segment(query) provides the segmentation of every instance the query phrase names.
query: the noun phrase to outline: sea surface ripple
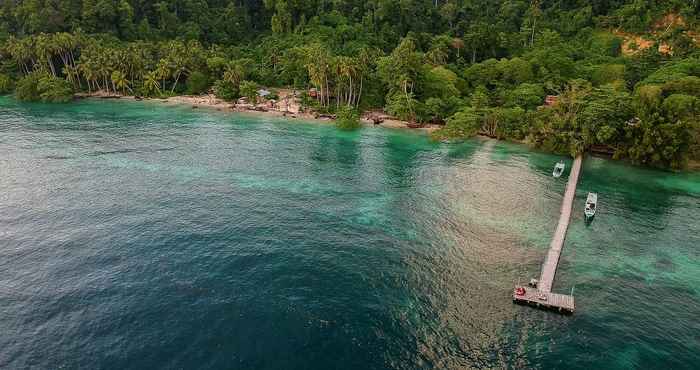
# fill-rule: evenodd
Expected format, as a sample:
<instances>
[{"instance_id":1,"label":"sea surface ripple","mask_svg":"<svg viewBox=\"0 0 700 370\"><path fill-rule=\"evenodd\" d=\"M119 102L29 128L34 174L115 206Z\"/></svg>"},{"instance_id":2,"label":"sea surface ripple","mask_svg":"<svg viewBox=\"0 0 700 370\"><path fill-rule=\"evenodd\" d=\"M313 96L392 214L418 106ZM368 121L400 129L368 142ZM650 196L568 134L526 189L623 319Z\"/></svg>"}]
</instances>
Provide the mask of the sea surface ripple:
<instances>
[{"instance_id":1,"label":"sea surface ripple","mask_svg":"<svg viewBox=\"0 0 700 370\"><path fill-rule=\"evenodd\" d=\"M700 175L659 172L592 157L585 162L571 226L554 290L576 295L577 313L568 317L511 304L512 285L537 275L556 222L566 180L551 178L551 168L560 157L534 152L520 145L483 140L454 144L433 143L422 134L379 128L344 133L328 125L160 105L147 102L82 102L66 105L21 104L9 98L0 98L0 368L60 368L405 369L529 368L601 369L695 368L700 361ZM595 222L586 226L581 209L588 191L599 192L600 206Z\"/></svg>"}]
</instances>

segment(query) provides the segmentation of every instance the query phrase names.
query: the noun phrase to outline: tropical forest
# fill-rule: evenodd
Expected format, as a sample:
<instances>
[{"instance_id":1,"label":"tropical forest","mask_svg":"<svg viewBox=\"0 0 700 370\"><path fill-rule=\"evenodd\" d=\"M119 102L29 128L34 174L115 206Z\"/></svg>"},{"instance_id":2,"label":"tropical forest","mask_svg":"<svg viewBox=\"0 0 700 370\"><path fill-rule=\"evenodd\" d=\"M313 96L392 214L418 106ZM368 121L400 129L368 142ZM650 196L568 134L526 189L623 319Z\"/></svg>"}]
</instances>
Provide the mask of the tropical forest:
<instances>
[{"instance_id":1,"label":"tropical forest","mask_svg":"<svg viewBox=\"0 0 700 370\"><path fill-rule=\"evenodd\" d=\"M0 94L13 94L18 100L64 103L73 99L74 94L107 91L115 94L157 97L211 93L226 101L254 95L259 88L300 90L305 107L337 116L350 127L365 111L380 111L410 123L442 125L432 135L435 140L458 140L478 135L526 143L542 151L574 155L594 149L635 164L681 170L700 161L700 18L700 2L693 0L166 0L0 0Z\"/></svg>"}]
</instances>

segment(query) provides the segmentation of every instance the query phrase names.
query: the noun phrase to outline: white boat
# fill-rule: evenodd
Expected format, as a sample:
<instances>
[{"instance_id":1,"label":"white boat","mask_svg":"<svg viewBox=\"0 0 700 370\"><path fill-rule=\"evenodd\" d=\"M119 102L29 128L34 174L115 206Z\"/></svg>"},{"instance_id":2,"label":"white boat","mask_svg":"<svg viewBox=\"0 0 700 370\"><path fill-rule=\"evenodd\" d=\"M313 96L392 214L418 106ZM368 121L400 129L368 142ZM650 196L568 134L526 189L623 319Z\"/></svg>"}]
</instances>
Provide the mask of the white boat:
<instances>
[{"instance_id":1,"label":"white boat","mask_svg":"<svg viewBox=\"0 0 700 370\"><path fill-rule=\"evenodd\" d=\"M563 160L557 163L553 171L553 176L556 178L560 178L563 173L565 169L565 164Z\"/></svg>"},{"instance_id":2,"label":"white boat","mask_svg":"<svg viewBox=\"0 0 700 370\"><path fill-rule=\"evenodd\" d=\"M592 219L595 215L597 207L597 202L598 198L596 193L589 193L587 199L585 209L585 213L587 220L588 220Z\"/></svg>"}]
</instances>

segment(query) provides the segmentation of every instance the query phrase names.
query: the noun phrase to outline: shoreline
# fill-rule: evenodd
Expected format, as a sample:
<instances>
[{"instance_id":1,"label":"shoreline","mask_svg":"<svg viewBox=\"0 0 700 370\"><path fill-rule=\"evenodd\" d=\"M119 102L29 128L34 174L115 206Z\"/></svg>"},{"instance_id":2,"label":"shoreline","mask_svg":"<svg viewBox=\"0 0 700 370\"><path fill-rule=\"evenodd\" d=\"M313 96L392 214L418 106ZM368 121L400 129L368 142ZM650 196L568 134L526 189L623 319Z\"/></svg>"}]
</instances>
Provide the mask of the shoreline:
<instances>
[{"instance_id":1,"label":"shoreline","mask_svg":"<svg viewBox=\"0 0 700 370\"><path fill-rule=\"evenodd\" d=\"M223 112L252 114L259 115L316 122L331 123L335 121L332 117L305 112L294 113L259 106L255 107L249 104L238 104L221 99L216 97L212 94L204 95L180 95L164 98L141 98L131 95L107 94L103 92L95 93L83 93L75 94L74 99L94 99L107 100L111 99L120 100L145 101L155 102L166 105L189 105L194 109L204 108L207 109L212 109ZM372 127L377 126L386 128L405 129L429 134L436 131L443 126L430 124L415 128L409 126L409 122L403 121L385 116L381 123L376 124L371 120L371 115L378 113L371 111L361 112L360 123L364 126L368 126Z\"/></svg>"},{"instance_id":2,"label":"shoreline","mask_svg":"<svg viewBox=\"0 0 700 370\"><path fill-rule=\"evenodd\" d=\"M240 105L217 98L213 94L203 95L181 95L165 98L138 98L132 95L107 94L103 92L89 93L79 93L74 95L75 100L87 99L104 100L120 100L145 101L172 106L189 106L193 109L212 109L220 112L249 114L263 116L284 118L290 120L299 120L317 123L334 123L335 119L322 115L318 116L307 112L294 113L281 111L276 109L251 109L251 105ZM383 121L379 124L375 124L372 120L372 116L382 114L377 111L366 111L361 114L360 123L365 127L379 127L414 131L429 135L442 127L441 125L430 124L417 128L409 127L409 122L399 120L383 115ZM663 169L675 173L691 173L700 172L700 160L690 160L687 167L681 170ZM511 142L515 144L525 145L534 150L526 141L512 141L495 138L480 134L476 136L482 140L486 139L490 140ZM637 167L627 160L616 160Z\"/></svg>"}]
</instances>

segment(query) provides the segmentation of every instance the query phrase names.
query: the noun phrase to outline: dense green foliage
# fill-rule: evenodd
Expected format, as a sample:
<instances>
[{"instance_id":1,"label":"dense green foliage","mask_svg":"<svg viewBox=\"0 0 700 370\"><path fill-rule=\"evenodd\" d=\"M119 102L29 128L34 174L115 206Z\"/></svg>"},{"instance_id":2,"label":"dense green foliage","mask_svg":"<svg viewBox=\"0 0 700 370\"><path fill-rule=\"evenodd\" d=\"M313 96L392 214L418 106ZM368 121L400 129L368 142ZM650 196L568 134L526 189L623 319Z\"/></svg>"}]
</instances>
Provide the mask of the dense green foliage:
<instances>
[{"instance_id":1,"label":"dense green foliage","mask_svg":"<svg viewBox=\"0 0 700 370\"><path fill-rule=\"evenodd\" d=\"M243 97L246 97L249 103L253 104L257 103L258 93L259 88L258 84L252 81L242 81L240 84L240 92Z\"/></svg>"},{"instance_id":2,"label":"dense green foliage","mask_svg":"<svg viewBox=\"0 0 700 370\"><path fill-rule=\"evenodd\" d=\"M73 99L73 89L67 81L61 78L53 76L44 72L37 71L29 74L18 81L16 89L16 96L19 100L28 101L38 101L54 103L64 103Z\"/></svg>"},{"instance_id":3,"label":"dense green foliage","mask_svg":"<svg viewBox=\"0 0 700 370\"><path fill-rule=\"evenodd\" d=\"M336 125L339 128L345 130L353 130L361 127L360 116L358 112L354 109L350 107L342 107L337 110Z\"/></svg>"},{"instance_id":4,"label":"dense green foliage","mask_svg":"<svg viewBox=\"0 0 700 370\"><path fill-rule=\"evenodd\" d=\"M187 93L195 95L200 94L206 92L209 88L210 84L207 75L199 71L193 71L187 79Z\"/></svg>"},{"instance_id":5,"label":"dense green foliage","mask_svg":"<svg viewBox=\"0 0 700 370\"><path fill-rule=\"evenodd\" d=\"M91 92L102 89L116 93L155 96L212 91L227 101L243 96L253 100L259 86L290 87L314 92L302 95L307 106L323 111L345 112L378 108L407 121L447 123L437 138L459 138L479 133L506 139L525 140L542 149L564 153L577 153L599 145L611 149L617 157L657 166L682 167L691 156L698 158L698 98L700 94L700 54L697 49L699 2L683 0L548 1L528 0L351 0L320 1L262 0L169 0L156 2L137 0L30 0L0 2L0 93L16 86L16 96L26 100L63 101L70 90ZM650 46L627 40L634 33L644 37ZM542 108L546 95L558 96L558 102Z\"/></svg>"},{"instance_id":6,"label":"dense green foliage","mask_svg":"<svg viewBox=\"0 0 700 370\"><path fill-rule=\"evenodd\" d=\"M11 79L8 75L0 73L0 94L7 94L13 91L13 84Z\"/></svg>"},{"instance_id":7,"label":"dense green foliage","mask_svg":"<svg viewBox=\"0 0 700 370\"><path fill-rule=\"evenodd\" d=\"M49 75L50 74L45 74L39 78L37 89L39 93L39 97L42 102L59 103L64 103L73 99L73 90L69 82L61 78Z\"/></svg>"},{"instance_id":8,"label":"dense green foliage","mask_svg":"<svg viewBox=\"0 0 700 370\"><path fill-rule=\"evenodd\" d=\"M31 73L26 76L22 77L17 83L15 93L17 99L24 101L40 101L40 95L38 90L39 78L39 73Z\"/></svg>"},{"instance_id":9,"label":"dense green foliage","mask_svg":"<svg viewBox=\"0 0 700 370\"><path fill-rule=\"evenodd\" d=\"M213 88L214 94L218 97L225 100L233 100L239 97L239 88L228 82L224 80L218 80L214 83Z\"/></svg>"}]
</instances>

